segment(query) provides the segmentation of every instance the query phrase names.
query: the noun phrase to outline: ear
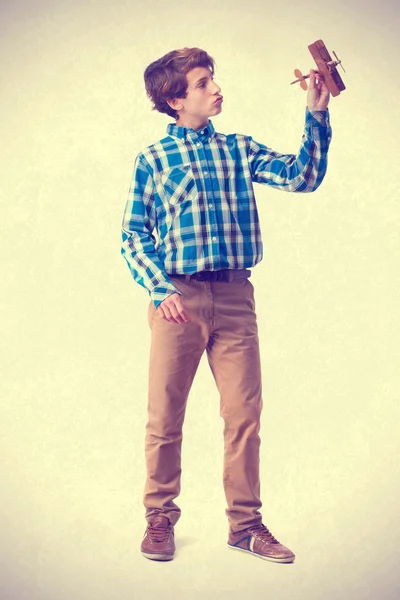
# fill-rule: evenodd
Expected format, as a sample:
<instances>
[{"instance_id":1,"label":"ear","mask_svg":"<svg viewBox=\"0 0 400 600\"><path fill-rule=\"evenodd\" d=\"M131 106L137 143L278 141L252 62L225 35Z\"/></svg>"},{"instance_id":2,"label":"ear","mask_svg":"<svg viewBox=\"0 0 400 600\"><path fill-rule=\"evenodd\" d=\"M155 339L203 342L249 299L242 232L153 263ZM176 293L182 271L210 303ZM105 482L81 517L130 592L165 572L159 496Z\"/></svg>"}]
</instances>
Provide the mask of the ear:
<instances>
[{"instance_id":1,"label":"ear","mask_svg":"<svg viewBox=\"0 0 400 600\"><path fill-rule=\"evenodd\" d=\"M181 99L177 98L172 99L174 100L167 100L168 105L174 110L177 111L181 110L183 107L183 103L182 105Z\"/></svg>"}]
</instances>

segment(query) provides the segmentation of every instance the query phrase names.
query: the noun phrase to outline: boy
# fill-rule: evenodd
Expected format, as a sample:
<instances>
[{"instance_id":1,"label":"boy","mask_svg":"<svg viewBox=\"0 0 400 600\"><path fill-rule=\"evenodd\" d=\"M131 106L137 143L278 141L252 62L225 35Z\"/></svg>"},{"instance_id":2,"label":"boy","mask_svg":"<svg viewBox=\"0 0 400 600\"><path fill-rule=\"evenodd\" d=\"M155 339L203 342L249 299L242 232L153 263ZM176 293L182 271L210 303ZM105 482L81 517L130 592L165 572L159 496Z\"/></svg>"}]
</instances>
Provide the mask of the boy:
<instances>
[{"instance_id":1,"label":"boy","mask_svg":"<svg viewBox=\"0 0 400 600\"><path fill-rule=\"evenodd\" d=\"M262 243L252 182L258 182L291 192L312 192L318 188L325 174L331 133L328 108L329 92L320 74L311 69L306 112L306 124L298 156L280 154L244 135L217 133L210 118L221 113L223 99L220 88L214 80L214 60L204 51L196 47L172 51L148 66L144 75L146 90L154 109L167 114L177 121L167 127L167 136L144 150L137 156L123 221L122 251L135 280L150 292L148 319L151 332L151 344L145 454L147 471L144 499L147 527L141 546L142 555L152 560L171 560L174 556L174 526L182 513L174 501L180 491L182 430L188 394L204 349L220 394L220 413L224 420L224 467L223 478L229 526L228 546L276 562L294 562L295 554L277 541L262 522L259 473L260 417L262 406L260 360L253 287L249 279L252 268L262 259Z\"/></svg>"}]
</instances>

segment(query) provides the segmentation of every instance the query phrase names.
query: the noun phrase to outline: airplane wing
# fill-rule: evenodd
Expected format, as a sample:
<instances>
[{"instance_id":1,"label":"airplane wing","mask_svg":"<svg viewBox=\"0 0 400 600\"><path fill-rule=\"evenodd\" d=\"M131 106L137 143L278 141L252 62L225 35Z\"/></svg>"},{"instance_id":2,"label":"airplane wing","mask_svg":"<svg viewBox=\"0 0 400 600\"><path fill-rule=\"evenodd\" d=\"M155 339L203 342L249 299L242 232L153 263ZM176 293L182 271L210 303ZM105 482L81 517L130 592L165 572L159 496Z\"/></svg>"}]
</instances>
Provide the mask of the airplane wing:
<instances>
[{"instance_id":1,"label":"airplane wing","mask_svg":"<svg viewBox=\"0 0 400 600\"><path fill-rule=\"evenodd\" d=\"M340 94L340 92L346 89L344 84L335 66L331 68L327 67L326 63L332 61L332 59L323 41L322 40L318 40L310 45L308 47L317 65L318 69L324 77L327 86L332 96L336 96Z\"/></svg>"}]
</instances>

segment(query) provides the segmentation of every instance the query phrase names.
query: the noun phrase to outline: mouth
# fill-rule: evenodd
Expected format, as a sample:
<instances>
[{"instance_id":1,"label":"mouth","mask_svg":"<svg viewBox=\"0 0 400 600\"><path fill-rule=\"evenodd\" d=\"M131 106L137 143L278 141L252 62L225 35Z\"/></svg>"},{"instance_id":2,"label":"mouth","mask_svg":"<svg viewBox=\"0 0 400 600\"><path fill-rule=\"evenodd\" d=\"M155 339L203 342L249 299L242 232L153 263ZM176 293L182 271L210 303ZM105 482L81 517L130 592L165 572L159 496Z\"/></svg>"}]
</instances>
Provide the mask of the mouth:
<instances>
[{"instance_id":1,"label":"mouth","mask_svg":"<svg viewBox=\"0 0 400 600\"><path fill-rule=\"evenodd\" d=\"M221 103L223 101L223 97L221 96L217 98L214 102L215 103Z\"/></svg>"}]
</instances>

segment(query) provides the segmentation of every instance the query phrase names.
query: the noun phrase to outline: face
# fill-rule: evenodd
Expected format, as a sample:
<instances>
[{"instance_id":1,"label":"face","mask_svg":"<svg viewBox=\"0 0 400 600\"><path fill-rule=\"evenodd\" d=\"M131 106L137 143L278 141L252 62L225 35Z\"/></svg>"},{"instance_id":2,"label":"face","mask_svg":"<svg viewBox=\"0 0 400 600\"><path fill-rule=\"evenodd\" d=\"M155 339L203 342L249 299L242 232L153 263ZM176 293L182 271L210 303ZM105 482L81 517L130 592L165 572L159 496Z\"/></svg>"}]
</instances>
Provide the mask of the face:
<instances>
[{"instance_id":1,"label":"face","mask_svg":"<svg viewBox=\"0 0 400 600\"><path fill-rule=\"evenodd\" d=\"M222 102L221 89L215 82L209 69L205 67L197 67L188 72L186 76L188 83L186 98L177 98L171 104L175 110L179 113L179 117L176 122L179 126L190 127L197 130L208 124L208 117L218 115L222 109Z\"/></svg>"}]
</instances>

